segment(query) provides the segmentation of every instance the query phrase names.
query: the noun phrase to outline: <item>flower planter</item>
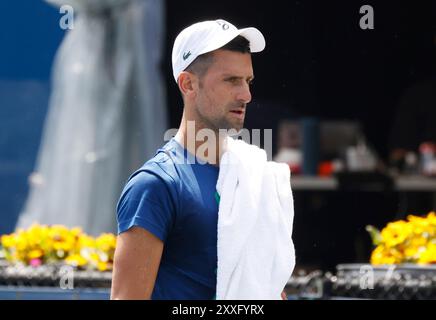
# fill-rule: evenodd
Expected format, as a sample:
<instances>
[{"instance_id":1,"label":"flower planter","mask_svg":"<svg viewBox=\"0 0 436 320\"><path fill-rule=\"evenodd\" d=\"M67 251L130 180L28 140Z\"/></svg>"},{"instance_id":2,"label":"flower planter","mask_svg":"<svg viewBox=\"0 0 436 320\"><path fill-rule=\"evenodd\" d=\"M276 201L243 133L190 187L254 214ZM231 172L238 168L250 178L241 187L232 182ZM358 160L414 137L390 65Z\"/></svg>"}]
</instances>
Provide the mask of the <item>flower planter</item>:
<instances>
[{"instance_id":1,"label":"flower planter","mask_svg":"<svg viewBox=\"0 0 436 320\"><path fill-rule=\"evenodd\" d=\"M58 264L44 265L36 267L20 265L11 265L0 261L0 286L13 286L36 287L55 287L63 289L82 288L110 288L111 282L112 272L108 271L103 272L94 270L78 270L63 264Z\"/></svg>"},{"instance_id":2,"label":"flower planter","mask_svg":"<svg viewBox=\"0 0 436 320\"><path fill-rule=\"evenodd\" d=\"M342 264L337 266L337 271L336 275L330 278L330 295L333 297L375 299L393 299L397 300L420 299L436 299L436 265L421 266L412 264L374 266L367 264Z\"/></svg>"}]
</instances>

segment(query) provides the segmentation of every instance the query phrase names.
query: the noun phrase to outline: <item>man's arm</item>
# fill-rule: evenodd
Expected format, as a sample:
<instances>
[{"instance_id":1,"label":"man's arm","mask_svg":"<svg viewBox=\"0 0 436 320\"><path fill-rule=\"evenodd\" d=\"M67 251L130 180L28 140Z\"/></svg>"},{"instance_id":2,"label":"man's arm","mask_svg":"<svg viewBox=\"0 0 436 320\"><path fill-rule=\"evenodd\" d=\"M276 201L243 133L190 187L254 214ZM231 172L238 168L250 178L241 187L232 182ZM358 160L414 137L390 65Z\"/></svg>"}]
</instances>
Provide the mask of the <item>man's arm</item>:
<instances>
[{"instance_id":1,"label":"man's arm","mask_svg":"<svg viewBox=\"0 0 436 320\"><path fill-rule=\"evenodd\" d=\"M151 233L140 227L133 227L118 236L114 260L114 264L112 280L111 299L150 299L152 294L163 250L163 242Z\"/></svg>"}]
</instances>

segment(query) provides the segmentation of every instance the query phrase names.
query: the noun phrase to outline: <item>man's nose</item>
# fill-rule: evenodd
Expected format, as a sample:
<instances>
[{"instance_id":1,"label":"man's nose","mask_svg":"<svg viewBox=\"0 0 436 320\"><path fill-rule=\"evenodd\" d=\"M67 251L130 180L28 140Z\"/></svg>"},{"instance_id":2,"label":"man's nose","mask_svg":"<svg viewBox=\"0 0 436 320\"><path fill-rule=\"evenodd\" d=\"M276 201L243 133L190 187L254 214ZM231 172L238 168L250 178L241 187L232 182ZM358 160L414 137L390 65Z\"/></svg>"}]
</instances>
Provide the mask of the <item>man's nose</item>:
<instances>
[{"instance_id":1,"label":"man's nose","mask_svg":"<svg viewBox=\"0 0 436 320\"><path fill-rule=\"evenodd\" d=\"M246 83L241 86L241 87L237 97L238 101L240 101L246 104L250 102L252 98L252 97L249 84L247 83Z\"/></svg>"}]
</instances>

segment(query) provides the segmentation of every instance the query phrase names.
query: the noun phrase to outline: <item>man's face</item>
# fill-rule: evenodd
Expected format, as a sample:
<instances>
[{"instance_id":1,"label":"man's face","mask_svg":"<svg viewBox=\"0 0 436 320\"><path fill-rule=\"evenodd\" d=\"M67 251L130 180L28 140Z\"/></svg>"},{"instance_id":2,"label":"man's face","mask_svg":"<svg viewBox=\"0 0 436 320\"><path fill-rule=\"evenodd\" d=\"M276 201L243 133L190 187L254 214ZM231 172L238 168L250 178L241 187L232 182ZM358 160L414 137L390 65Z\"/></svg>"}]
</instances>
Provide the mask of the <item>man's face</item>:
<instances>
[{"instance_id":1,"label":"man's face","mask_svg":"<svg viewBox=\"0 0 436 320\"><path fill-rule=\"evenodd\" d=\"M253 72L251 54L247 53L242 53L225 50L218 50L213 53L213 61L201 79L194 105L196 116L202 123L202 125L216 131L220 129L235 129L239 132L243 127L247 104L251 101L250 84L253 78Z\"/></svg>"}]
</instances>

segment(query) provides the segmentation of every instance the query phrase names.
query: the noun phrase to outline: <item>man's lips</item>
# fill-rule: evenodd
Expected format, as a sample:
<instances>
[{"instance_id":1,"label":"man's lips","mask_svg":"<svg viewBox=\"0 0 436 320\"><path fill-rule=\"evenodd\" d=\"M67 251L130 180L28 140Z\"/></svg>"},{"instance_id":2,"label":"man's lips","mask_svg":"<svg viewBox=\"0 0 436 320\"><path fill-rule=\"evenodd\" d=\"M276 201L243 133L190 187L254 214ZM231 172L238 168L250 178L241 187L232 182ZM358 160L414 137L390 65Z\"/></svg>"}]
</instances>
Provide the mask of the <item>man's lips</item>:
<instances>
[{"instance_id":1,"label":"man's lips","mask_svg":"<svg viewBox=\"0 0 436 320\"><path fill-rule=\"evenodd\" d=\"M231 110L230 113L231 113L237 117L241 119L244 119L245 115L245 110L243 109L234 109L236 110Z\"/></svg>"}]
</instances>

